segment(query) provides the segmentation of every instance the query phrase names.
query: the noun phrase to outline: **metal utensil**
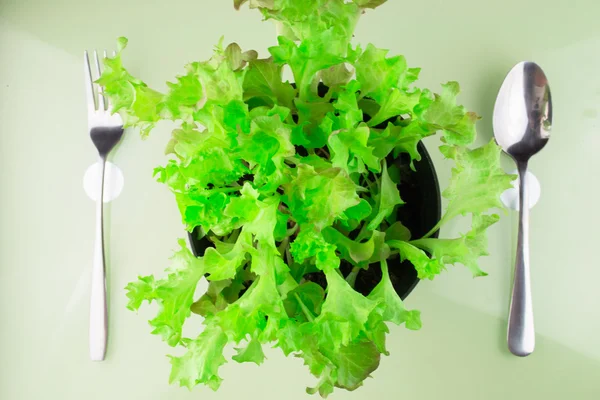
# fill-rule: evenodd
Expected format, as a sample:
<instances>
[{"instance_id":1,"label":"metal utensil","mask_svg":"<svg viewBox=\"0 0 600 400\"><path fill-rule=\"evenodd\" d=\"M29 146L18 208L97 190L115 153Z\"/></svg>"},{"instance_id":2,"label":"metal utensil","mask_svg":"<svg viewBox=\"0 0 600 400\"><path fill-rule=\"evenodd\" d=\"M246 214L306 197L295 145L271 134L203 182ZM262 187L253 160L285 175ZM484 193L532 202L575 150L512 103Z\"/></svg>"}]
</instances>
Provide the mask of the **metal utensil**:
<instances>
[{"instance_id":1,"label":"metal utensil","mask_svg":"<svg viewBox=\"0 0 600 400\"><path fill-rule=\"evenodd\" d=\"M519 189L519 227L517 251L507 336L508 346L513 354L523 357L532 353L535 346L534 323L530 282L529 247L529 214L528 199L525 180L529 159L543 148L549 139L552 122L552 106L551 93L546 76L540 67L532 62L521 62L512 69L504 80L495 104L493 120L494 133L497 142L516 162L520 180Z\"/></svg>"},{"instance_id":2,"label":"metal utensil","mask_svg":"<svg viewBox=\"0 0 600 400\"><path fill-rule=\"evenodd\" d=\"M89 337L89 349L91 361L101 361L105 359L108 330L107 323L107 306L104 249L103 208L104 186L106 161L109 154L120 140L123 134L123 123L121 117L117 114L111 114L111 106L109 100L103 96L103 87L94 83L87 50L84 54L84 70L88 110L88 126L91 139L98 151L101 175L99 184L100 188L96 206L96 234L92 274ZM95 74L97 78L102 74L98 55L94 50L94 56L96 69ZM106 50L103 56L106 57Z\"/></svg>"}]
</instances>

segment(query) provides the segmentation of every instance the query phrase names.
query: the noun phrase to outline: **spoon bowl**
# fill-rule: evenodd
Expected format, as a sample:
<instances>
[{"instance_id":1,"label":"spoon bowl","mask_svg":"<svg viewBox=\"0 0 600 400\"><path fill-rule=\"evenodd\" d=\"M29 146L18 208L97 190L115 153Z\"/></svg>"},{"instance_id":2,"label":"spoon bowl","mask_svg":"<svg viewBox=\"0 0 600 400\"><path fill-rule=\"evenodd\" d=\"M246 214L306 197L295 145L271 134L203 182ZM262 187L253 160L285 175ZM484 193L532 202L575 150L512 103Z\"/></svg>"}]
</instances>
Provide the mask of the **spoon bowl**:
<instances>
[{"instance_id":1,"label":"spoon bowl","mask_svg":"<svg viewBox=\"0 0 600 400\"><path fill-rule=\"evenodd\" d=\"M537 153L545 146L549 139L552 125L552 101L550 88L545 74L539 65L532 62L521 62L512 68L501 87L495 104L493 120L494 133L497 142L507 154L511 156L518 162L527 162L531 156Z\"/></svg>"}]
</instances>

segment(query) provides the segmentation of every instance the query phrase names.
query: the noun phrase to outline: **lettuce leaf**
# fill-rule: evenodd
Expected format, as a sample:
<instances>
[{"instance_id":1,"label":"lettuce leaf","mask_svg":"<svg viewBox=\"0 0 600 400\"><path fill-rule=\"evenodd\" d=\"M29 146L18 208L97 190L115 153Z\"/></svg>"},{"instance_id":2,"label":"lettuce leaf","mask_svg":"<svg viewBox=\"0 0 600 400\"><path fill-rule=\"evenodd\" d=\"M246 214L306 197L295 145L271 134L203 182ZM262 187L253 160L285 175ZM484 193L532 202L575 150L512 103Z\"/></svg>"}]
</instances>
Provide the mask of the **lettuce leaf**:
<instances>
[{"instance_id":1,"label":"lettuce leaf","mask_svg":"<svg viewBox=\"0 0 600 400\"><path fill-rule=\"evenodd\" d=\"M181 341L181 333L184 322L191 315L191 307L196 286L205 273L205 268L203 260L195 258L188 249L184 240L180 240L178 244L182 247L172 256L172 264L167 270L167 278L157 281L147 277L140 277L138 281L129 283L126 288L129 300L128 309L137 310L144 301L151 302L156 300L159 306L158 315L148 323L154 328L152 333L159 335L171 346L176 346Z\"/></svg>"},{"instance_id":2,"label":"lettuce leaf","mask_svg":"<svg viewBox=\"0 0 600 400\"><path fill-rule=\"evenodd\" d=\"M441 194L448 199L448 205L442 219L426 236L431 234L444 224L459 215L474 214L482 214L493 208L503 209L499 196L513 185L511 183L515 176L506 174L500 166L500 158L501 148L492 140L487 145L471 150L460 146L445 145L440 148L441 152L448 158L453 159L456 165L452 172L452 176L449 186Z\"/></svg>"},{"instance_id":3,"label":"lettuce leaf","mask_svg":"<svg viewBox=\"0 0 600 400\"><path fill-rule=\"evenodd\" d=\"M404 324L408 329L417 330L421 328L420 311L416 310L407 310L402 301L394 289L389 275L389 271L386 260L381 260L382 279L369 295L368 298L378 303L381 312L381 316L384 321L388 321L398 325Z\"/></svg>"},{"instance_id":4,"label":"lettuce leaf","mask_svg":"<svg viewBox=\"0 0 600 400\"><path fill-rule=\"evenodd\" d=\"M479 268L477 260L479 257L488 255L487 248L487 244L486 229L500 219L497 214L488 215L479 215L477 214L473 216L473 227L471 231L459 238L453 239L421 239L410 242L412 245L422 249L433 255L435 259L446 265L461 263L470 269L474 277L483 276L488 275Z\"/></svg>"},{"instance_id":5,"label":"lettuce leaf","mask_svg":"<svg viewBox=\"0 0 600 400\"><path fill-rule=\"evenodd\" d=\"M455 82L448 82L442 86L442 93L439 95L435 94L435 100L424 109L421 113L420 118L425 122L436 130L442 130L447 143L451 145L467 145L473 142L476 136L475 123L479 117L475 113L469 112L462 106L456 105L456 97L460 91L459 83Z\"/></svg>"},{"instance_id":6,"label":"lettuce leaf","mask_svg":"<svg viewBox=\"0 0 600 400\"><path fill-rule=\"evenodd\" d=\"M223 351L228 341L227 336L217 327L212 326L204 330L195 340L187 339L184 343L187 351L182 357L170 357L172 368L169 380L170 383L178 382L180 386L186 387L190 389L200 383L207 385L214 390L218 389L222 381L218 373L219 368L227 362L223 355Z\"/></svg>"},{"instance_id":7,"label":"lettuce leaf","mask_svg":"<svg viewBox=\"0 0 600 400\"><path fill-rule=\"evenodd\" d=\"M378 206L377 211L374 217L367 226L369 230L375 230L383 221L383 220L391 215L395 207L404 203L400 196L397 186L390 178L388 172L386 163L384 161L384 165L379 184L381 188L379 192L375 197Z\"/></svg>"},{"instance_id":8,"label":"lettuce leaf","mask_svg":"<svg viewBox=\"0 0 600 400\"><path fill-rule=\"evenodd\" d=\"M297 168L297 175L293 183L286 185L284 201L290 209L291 214L299 224L311 223L320 229L332 225L335 219L343 215L346 210L359 204L360 200L356 192L356 186L344 171L336 168L329 169L317 172L313 167L301 163Z\"/></svg>"}]
</instances>

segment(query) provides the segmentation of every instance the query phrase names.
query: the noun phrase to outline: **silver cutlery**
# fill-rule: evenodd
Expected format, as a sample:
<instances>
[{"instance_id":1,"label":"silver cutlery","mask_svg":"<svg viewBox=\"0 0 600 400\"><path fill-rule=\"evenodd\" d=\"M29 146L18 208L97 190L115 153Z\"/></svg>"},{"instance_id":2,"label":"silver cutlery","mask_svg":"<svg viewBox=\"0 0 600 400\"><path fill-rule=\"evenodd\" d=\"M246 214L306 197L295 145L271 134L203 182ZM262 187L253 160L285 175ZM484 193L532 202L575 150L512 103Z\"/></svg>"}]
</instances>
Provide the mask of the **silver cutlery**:
<instances>
[{"instance_id":1,"label":"silver cutlery","mask_svg":"<svg viewBox=\"0 0 600 400\"><path fill-rule=\"evenodd\" d=\"M501 87L495 104L493 120L494 134L497 142L516 163L520 181L519 186L519 225L517 251L507 333L508 349L515 355L523 357L532 353L535 346L534 318L532 304L529 255L529 213L526 174L530 158L541 150L549 140L552 123L552 102L550 88L546 76L541 68L533 62L521 62L510 70Z\"/></svg>"},{"instance_id":2,"label":"silver cutlery","mask_svg":"<svg viewBox=\"0 0 600 400\"><path fill-rule=\"evenodd\" d=\"M96 201L96 233L92 271L92 277L90 307L89 350L91 360L96 361L104 360L106 352L108 328L105 264L103 217L103 207L105 172L107 157L120 140L123 134L123 123L119 114L111 114L111 104L103 95L103 88L94 81L88 55L87 50L84 54L84 71L86 87L88 114L88 129L92 141L98 151L100 168L99 195ZM101 67L97 52L94 50L95 72L96 79L101 75ZM106 50L103 56L106 57Z\"/></svg>"}]
</instances>

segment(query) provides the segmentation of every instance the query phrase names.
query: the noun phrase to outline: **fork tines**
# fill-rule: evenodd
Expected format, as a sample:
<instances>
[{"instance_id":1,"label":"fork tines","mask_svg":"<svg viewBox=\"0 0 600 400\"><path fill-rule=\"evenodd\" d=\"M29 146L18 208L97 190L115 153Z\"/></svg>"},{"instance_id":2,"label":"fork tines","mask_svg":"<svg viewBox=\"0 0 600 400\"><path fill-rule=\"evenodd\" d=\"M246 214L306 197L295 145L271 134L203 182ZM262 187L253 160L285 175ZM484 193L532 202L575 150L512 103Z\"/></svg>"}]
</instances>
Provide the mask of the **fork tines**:
<instances>
[{"instance_id":1,"label":"fork tines","mask_svg":"<svg viewBox=\"0 0 600 400\"><path fill-rule=\"evenodd\" d=\"M108 99L103 96L103 89L101 85L95 84L96 80L100 78L102 71L100 60L97 52L95 49L93 52L94 57L95 71L92 72L88 52L84 50L84 72L86 84L86 94L89 111L108 111L110 105ZM108 57L105 49L103 53L104 58ZM113 58L116 54L113 50L112 54Z\"/></svg>"}]
</instances>

